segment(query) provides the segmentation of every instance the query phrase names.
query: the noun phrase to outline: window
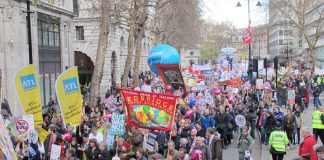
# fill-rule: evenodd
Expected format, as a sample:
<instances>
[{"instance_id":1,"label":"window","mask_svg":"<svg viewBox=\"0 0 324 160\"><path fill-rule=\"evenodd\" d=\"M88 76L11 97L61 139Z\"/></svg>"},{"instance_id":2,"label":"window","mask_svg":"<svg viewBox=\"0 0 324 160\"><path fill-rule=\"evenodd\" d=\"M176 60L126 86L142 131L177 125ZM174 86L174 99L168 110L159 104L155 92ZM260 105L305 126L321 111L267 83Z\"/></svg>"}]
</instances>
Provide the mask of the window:
<instances>
[{"instance_id":1,"label":"window","mask_svg":"<svg viewBox=\"0 0 324 160\"><path fill-rule=\"evenodd\" d=\"M76 26L76 40L84 40L84 27L82 26Z\"/></svg>"},{"instance_id":2,"label":"window","mask_svg":"<svg viewBox=\"0 0 324 160\"><path fill-rule=\"evenodd\" d=\"M279 30L279 34L280 36L283 35L283 30Z\"/></svg>"},{"instance_id":3,"label":"window","mask_svg":"<svg viewBox=\"0 0 324 160\"><path fill-rule=\"evenodd\" d=\"M57 24L49 23L44 21L38 20L38 45L41 46L48 47L46 46L53 47L59 47L60 45L60 36L59 25Z\"/></svg>"},{"instance_id":4,"label":"window","mask_svg":"<svg viewBox=\"0 0 324 160\"><path fill-rule=\"evenodd\" d=\"M192 51L190 51L190 55L193 56L194 54L194 52Z\"/></svg>"},{"instance_id":5,"label":"window","mask_svg":"<svg viewBox=\"0 0 324 160\"><path fill-rule=\"evenodd\" d=\"M291 39L289 39L289 45L293 45L293 40Z\"/></svg>"},{"instance_id":6,"label":"window","mask_svg":"<svg viewBox=\"0 0 324 160\"><path fill-rule=\"evenodd\" d=\"M279 45L283 45L283 40L279 40Z\"/></svg>"}]
</instances>

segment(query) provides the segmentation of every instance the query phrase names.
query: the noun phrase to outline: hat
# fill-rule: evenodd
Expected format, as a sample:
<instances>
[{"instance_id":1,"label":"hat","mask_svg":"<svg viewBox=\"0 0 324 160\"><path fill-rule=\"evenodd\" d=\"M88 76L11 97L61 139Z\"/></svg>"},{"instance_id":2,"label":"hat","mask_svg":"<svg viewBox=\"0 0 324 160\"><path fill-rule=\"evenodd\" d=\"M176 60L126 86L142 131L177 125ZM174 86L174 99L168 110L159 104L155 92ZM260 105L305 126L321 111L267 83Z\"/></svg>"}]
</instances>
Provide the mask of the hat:
<instances>
[{"instance_id":1,"label":"hat","mask_svg":"<svg viewBox=\"0 0 324 160\"><path fill-rule=\"evenodd\" d=\"M277 120L275 126L277 129L281 129L281 123L278 121Z\"/></svg>"},{"instance_id":2,"label":"hat","mask_svg":"<svg viewBox=\"0 0 324 160\"><path fill-rule=\"evenodd\" d=\"M315 151L318 152L324 152L324 146L320 146L316 147Z\"/></svg>"},{"instance_id":3,"label":"hat","mask_svg":"<svg viewBox=\"0 0 324 160\"><path fill-rule=\"evenodd\" d=\"M118 142L124 142L125 141L124 138L120 137L117 137L116 140Z\"/></svg>"}]
</instances>

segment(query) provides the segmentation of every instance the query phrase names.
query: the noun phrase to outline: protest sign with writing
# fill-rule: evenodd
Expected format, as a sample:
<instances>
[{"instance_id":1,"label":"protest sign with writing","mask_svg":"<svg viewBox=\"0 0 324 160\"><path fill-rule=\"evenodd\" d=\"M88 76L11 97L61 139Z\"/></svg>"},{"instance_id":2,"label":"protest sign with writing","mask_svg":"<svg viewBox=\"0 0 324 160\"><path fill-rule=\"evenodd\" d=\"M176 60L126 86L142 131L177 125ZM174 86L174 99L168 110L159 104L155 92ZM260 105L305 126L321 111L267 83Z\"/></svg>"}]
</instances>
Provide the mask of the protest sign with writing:
<instances>
[{"instance_id":1,"label":"protest sign with writing","mask_svg":"<svg viewBox=\"0 0 324 160\"><path fill-rule=\"evenodd\" d=\"M61 152L61 146L59 145L52 144L51 149L50 159L53 160L59 160Z\"/></svg>"},{"instance_id":2,"label":"protest sign with writing","mask_svg":"<svg viewBox=\"0 0 324 160\"><path fill-rule=\"evenodd\" d=\"M263 79L257 79L256 82L256 89L263 89L264 87L264 83Z\"/></svg>"},{"instance_id":3,"label":"protest sign with writing","mask_svg":"<svg viewBox=\"0 0 324 160\"><path fill-rule=\"evenodd\" d=\"M125 100L128 115L127 116L127 124L130 125L139 127L159 130L170 131L172 128L175 113L177 97L171 95L165 94L161 94L146 92L131 90L122 88L120 90Z\"/></svg>"},{"instance_id":4,"label":"protest sign with writing","mask_svg":"<svg viewBox=\"0 0 324 160\"><path fill-rule=\"evenodd\" d=\"M151 133L149 133L148 136L147 143L145 144L145 148L151 152L155 151L154 150L155 145L156 141L155 140L157 136L155 134Z\"/></svg>"},{"instance_id":5,"label":"protest sign with writing","mask_svg":"<svg viewBox=\"0 0 324 160\"><path fill-rule=\"evenodd\" d=\"M114 135L112 135L108 133L107 136L106 140L106 144L108 149L113 149L114 141Z\"/></svg>"},{"instance_id":6,"label":"protest sign with writing","mask_svg":"<svg viewBox=\"0 0 324 160\"><path fill-rule=\"evenodd\" d=\"M109 134L114 135L123 135L125 130L125 115L115 114L113 114L111 122L111 126Z\"/></svg>"},{"instance_id":7,"label":"protest sign with writing","mask_svg":"<svg viewBox=\"0 0 324 160\"><path fill-rule=\"evenodd\" d=\"M295 92L292 88L291 90L288 90L288 104L292 105L295 104Z\"/></svg>"},{"instance_id":8,"label":"protest sign with writing","mask_svg":"<svg viewBox=\"0 0 324 160\"><path fill-rule=\"evenodd\" d=\"M72 125L73 126L77 126L81 123L82 109L82 97L81 93L80 88L78 73L78 67L74 67L62 73L58 78L57 78L55 86L58 102L62 112L64 123L68 123Z\"/></svg>"},{"instance_id":9,"label":"protest sign with writing","mask_svg":"<svg viewBox=\"0 0 324 160\"><path fill-rule=\"evenodd\" d=\"M26 114L30 114L34 115L35 126L36 125L40 125L43 123L42 110L41 100L40 93L40 88L39 84L38 75L36 72L35 66L34 65L30 65L28 66L23 68L18 71L15 76L15 87L21 104Z\"/></svg>"},{"instance_id":10,"label":"protest sign with writing","mask_svg":"<svg viewBox=\"0 0 324 160\"><path fill-rule=\"evenodd\" d=\"M22 119L26 121L27 121L29 127L28 130L30 130L35 129L34 124L34 117L31 113L30 115L22 115Z\"/></svg>"}]
</instances>

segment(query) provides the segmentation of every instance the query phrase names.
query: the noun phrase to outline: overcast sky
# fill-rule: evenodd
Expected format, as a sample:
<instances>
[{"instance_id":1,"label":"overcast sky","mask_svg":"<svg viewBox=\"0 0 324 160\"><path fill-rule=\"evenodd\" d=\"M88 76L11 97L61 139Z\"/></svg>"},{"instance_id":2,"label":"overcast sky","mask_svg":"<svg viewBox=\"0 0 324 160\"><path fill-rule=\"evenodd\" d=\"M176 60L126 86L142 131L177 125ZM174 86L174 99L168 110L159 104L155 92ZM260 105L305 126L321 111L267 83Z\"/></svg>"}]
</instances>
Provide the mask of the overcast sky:
<instances>
[{"instance_id":1,"label":"overcast sky","mask_svg":"<svg viewBox=\"0 0 324 160\"><path fill-rule=\"evenodd\" d=\"M203 0L204 4L203 5L203 18L207 20L212 21L216 23L225 22L231 22L234 26L239 28L243 28L247 27L248 23L248 0L239 0L241 2L242 6L240 7L236 7L238 0L207 0ZM254 26L266 23L267 15L265 9L267 7L263 6L262 8L256 6L258 0L252 0L250 1L251 9L251 25ZM259 0L265 5L266 5L267 0Z\"/></svg>"}]
</instances>

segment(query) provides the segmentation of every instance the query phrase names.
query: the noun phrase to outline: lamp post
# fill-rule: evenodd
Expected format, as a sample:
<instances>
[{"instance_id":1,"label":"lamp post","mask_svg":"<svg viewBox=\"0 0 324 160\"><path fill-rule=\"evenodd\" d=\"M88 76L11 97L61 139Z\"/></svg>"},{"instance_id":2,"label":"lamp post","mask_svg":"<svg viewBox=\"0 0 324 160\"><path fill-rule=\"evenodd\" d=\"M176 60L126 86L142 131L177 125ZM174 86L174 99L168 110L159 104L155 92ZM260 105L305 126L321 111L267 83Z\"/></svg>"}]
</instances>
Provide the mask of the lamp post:
<instances>
[{"instance_id":1,"label":"lamp post","mask_svg":"<svg viewBox=\"0 0 324 160\"><path fill-rule=\"evenodd\" d=\"M248 56L249 62L249 66L253 66L250 64L252 64L251 53L251 44L249 44L249 58ZM251 24L250 11L250 0L248 0L248 15L249 25ZM250 76L250 81L252 81L252 71L250 67L248 70L249 78ZM238 1L238 2L236 6L236 7L240 7L242 6L239 0ZM256 6L261 7L262 5L260 1L258 1Z\"/></svg>"}]
</instances>

